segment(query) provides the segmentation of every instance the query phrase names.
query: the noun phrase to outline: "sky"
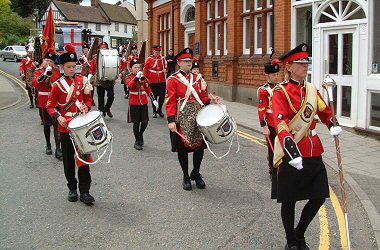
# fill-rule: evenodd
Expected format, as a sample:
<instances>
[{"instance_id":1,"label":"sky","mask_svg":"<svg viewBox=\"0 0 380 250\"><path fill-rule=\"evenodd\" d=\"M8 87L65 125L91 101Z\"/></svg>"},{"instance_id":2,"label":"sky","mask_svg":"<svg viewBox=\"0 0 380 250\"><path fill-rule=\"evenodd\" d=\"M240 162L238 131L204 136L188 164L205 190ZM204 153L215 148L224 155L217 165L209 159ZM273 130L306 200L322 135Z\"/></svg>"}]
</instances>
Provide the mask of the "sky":
<instances>
[{"instance_id":1,"label":"sky","mask_svg":"<svg viewBox=\"0 0 380 250\"><path fill-rule=\"evenodd\" d=\"M119 1L120 0L101 0L101 2L112 4L113 4ZM90 6L91 0L83 0L81 4L82 5L86 6ZM128 2L133 3L133 0L128 0Z\"/></svg>"}]
</instances>

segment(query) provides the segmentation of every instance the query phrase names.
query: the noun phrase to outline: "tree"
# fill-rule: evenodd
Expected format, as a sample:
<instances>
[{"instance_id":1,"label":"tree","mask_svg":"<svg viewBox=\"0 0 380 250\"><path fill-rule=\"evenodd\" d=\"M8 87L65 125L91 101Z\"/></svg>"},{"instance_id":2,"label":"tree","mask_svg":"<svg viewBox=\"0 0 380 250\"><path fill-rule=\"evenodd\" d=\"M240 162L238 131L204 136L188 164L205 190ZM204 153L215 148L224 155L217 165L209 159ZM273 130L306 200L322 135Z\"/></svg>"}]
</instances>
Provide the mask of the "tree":
<instances>
[{"instance_id":1,"label":"tree","mask_svg":"<svg viewBox=\"0 0 380 250\"><path fill-rule=\"evenodd\" d=\"M75 4L79 4L83 1L81 0L59 0L59 1L71 3Z\"/></svg>"},{"instance_id":2,"label":"tree","mask_svg":"<svg viewBox=\"0 0 380 250\"><path fill-rule=\"evenodd\" d=\"M31 0L27 1L23 0L10 0L11 2L11 6L12 10L16 12L22 17L28 17L34 14L35 9L38 10L38 14L37 18L39 18L43 15L50 3L50 0Z\"/></svg>"}]
</instances>

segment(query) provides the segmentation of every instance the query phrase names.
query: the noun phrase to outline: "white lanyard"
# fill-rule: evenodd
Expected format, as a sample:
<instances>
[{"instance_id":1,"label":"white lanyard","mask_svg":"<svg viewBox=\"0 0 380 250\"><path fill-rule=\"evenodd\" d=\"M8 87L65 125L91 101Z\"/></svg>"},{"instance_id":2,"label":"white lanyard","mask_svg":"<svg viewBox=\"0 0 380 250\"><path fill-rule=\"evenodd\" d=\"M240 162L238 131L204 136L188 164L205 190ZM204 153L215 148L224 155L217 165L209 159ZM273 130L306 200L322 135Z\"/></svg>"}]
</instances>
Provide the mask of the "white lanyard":
<instances>
[{"instance_id":1,"label":"white lanyard","mask_svg":"<svg viewBox=\"0 0 380 250\"><path fill-rule=\"evenodd\" d=\"M190 83L186 77L185 77L180 73L178 73L178 75L180 79L188 88L186 92L186 94L185 99L180 108L179 111L182 111L186 104L191 94L193 94L193 95L198 102L201 106L205 106L204 105L195 89L194 89L192 85L193 85L193 74L190 74Z\"/></svg>"},{"instance_id":2,"label":"white lanyard","mask_svg":"<svg viewBox=\"0 0 380 250\"><path fill-rule=\"evenodd\" d=\"M68 95L70 91L70 88L66 80L62 77L60 80L60 81L65 89L67 93ZM79 109L81 108L81 104L78 99L76 99L75 104Z\"/></svg>"}]
</instances>

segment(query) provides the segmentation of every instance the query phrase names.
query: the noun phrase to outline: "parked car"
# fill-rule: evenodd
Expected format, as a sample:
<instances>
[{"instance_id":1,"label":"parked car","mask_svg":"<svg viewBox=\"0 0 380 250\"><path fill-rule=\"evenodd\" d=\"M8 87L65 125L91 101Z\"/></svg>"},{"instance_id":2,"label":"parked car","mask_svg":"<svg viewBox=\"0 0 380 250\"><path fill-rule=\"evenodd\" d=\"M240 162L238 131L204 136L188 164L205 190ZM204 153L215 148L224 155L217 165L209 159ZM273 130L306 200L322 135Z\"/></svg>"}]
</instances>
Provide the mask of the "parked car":
<instances>
[{"instance_id":1,"label":"parked car","mask_svg":"<svg viewBox=\"0 0 380 250\"><path fill-rule=\"evenodd\" d=\"M2 58L4 62L7 59L11 59L16 61L21 61L27 54L27 52L24 46L8 46L1 50L0 53L0 58Z\"/></svg>"}]
</instances>

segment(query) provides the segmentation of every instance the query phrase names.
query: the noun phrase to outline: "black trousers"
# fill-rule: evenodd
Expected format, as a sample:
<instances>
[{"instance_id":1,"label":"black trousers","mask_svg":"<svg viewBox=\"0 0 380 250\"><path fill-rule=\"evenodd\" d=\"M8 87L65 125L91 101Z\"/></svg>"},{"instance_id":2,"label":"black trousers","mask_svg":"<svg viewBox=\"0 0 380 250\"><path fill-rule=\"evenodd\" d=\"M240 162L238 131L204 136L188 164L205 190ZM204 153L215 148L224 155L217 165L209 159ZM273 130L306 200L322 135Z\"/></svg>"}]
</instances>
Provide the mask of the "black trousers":
<instances>
[{"instance_id":1,"label":"black trousers","mask_svg":"<svg viewBox=\"0 0 380 250\"><path fill-rule=\"evenodd\" d=\"M64 171L66 177L67 183L69 190L76 190L78 181L75 176L75 153L74 149L69 133L65 133L61 132L60 135L62 150L63 157ZM89 167L87 164L78 168L79 189L80 193L84 193L89 192L91 183L91 177Z\"/></svg>"},{"instance_id":2,"label":"black trousers","mask_svg":"<svg viewBox=\"0 0 380 250\"><path fill-rule=\"evenodd\" d=\"M98 110L104 112L110 109L114 100L114 85L111 86L107 87L105 87L97 86L98 104ZM104 103L105 92L107 92L107 100L105 106Z\"/></svg>"},{"instance_id":3,"label":"black trousers","mask_svg":"<svg viewBox=\"0 0 380 250\"><path fill-rule=\"evenodd\" d=\"M276 135L276 131L274 127L268 125L268 129L270 130L270 133L269 137L270 141L269 143L268 138L266 138L267 142L268 155L267 156L268 161L269 173L272 174L273 172L273 159L274 153L271 147L272 145L274 148L274 143Z\"/></svg>"},{"instance_id":4,"label":"black trousers","mask_svg":"<svg viewBox=\"0 0 380 250\"><path fill-rule=\"evenodd\" d=\"M153 109L153 113L162 113L162 107L164 102L166 89L166 83L164 82L160 82L162 83L156 83L150 84L153 94L156 100L158 101L159 105L158 109L156 111L156 107L153 105L152 104Z\"/></svg>"}]
</instances>

